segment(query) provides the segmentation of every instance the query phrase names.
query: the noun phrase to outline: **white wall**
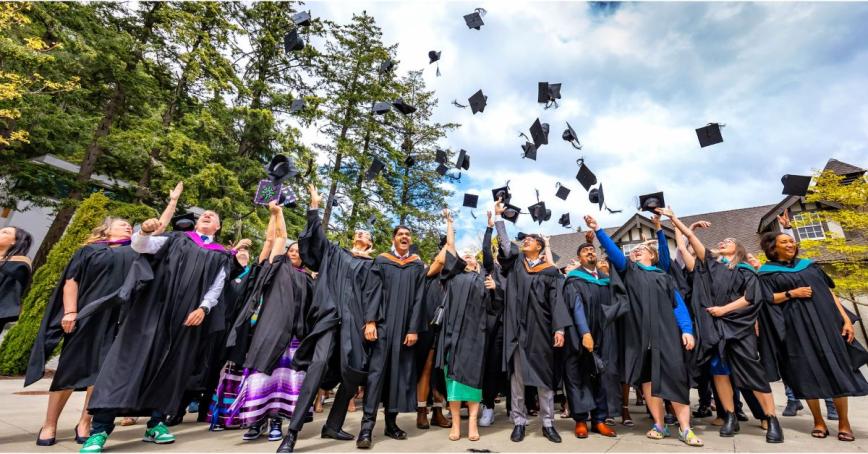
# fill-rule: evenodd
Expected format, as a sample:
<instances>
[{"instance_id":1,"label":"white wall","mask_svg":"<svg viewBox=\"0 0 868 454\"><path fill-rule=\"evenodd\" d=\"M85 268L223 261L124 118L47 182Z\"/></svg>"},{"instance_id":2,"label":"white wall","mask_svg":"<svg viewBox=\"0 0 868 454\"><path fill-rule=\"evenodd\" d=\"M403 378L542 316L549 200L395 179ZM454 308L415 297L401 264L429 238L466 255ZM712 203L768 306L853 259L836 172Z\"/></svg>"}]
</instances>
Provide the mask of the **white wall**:
<instances>
[{"instance_id":1,"label":"white wall","mask_svg":"<svg viewBox=\"0 0 868 454\"><path fill-rule=\"evenodd\" d=\"M21 203L18 210L11 210L9 217L2 217L2 211L0 211L0 228L10 226L19 227L29 232L33 238L33 243L30 251L28 255L32 259L44 239L47 232L54 217L54 208L48 208Z\"/></svg>"}]
</instances>

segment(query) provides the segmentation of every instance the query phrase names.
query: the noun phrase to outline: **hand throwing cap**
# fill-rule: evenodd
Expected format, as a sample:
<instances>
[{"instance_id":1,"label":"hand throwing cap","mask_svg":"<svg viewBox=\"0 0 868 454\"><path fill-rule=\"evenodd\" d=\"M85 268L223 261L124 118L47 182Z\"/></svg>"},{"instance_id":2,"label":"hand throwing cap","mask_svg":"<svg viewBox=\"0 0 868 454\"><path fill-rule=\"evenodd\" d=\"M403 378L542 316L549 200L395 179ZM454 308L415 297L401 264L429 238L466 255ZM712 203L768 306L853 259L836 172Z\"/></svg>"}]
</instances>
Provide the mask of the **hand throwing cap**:
<instances>
[{"instance_id":1,"label":"hand throwing cap","mask_svg":"<svg viewBox=\"0 0 868 454\"><path fill-rule=\"evenodd\" d=\"M662 208L666 207L663 192L656 192L656 193L645 195L639 196L639 208L643 211L647 211L653 213L656 208Z\"/></svg>"}]
</instances>

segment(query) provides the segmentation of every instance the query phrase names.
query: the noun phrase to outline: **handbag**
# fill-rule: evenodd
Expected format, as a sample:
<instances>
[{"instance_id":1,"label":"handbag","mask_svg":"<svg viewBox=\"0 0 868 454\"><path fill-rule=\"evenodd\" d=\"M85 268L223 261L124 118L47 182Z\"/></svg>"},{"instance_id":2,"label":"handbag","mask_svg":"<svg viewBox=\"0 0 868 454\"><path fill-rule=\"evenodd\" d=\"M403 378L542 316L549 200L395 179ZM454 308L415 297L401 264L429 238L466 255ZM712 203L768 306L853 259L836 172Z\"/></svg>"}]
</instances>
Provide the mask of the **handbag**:
<instances>
[{"instance_id":1,"label":"handbag","mask_svg":"<svg viewBox=\"0 0 868 454\"><path fill-rule=\"evenodd\" d=\"M432 328L438 329L442 326L445 316L446 292L444 288L444 292L442 300L440 304L436 309L429 324Z\"/></svg>"}]
</instances>

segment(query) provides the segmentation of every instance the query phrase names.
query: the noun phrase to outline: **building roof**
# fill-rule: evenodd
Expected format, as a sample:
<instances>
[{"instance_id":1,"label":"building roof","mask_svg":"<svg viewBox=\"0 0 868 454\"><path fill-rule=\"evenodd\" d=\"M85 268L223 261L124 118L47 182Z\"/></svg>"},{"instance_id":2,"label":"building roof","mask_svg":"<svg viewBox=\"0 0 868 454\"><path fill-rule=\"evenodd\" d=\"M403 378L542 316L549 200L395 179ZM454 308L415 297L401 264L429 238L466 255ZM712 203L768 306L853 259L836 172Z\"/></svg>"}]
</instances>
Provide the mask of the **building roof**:
<instances>
[{"instance_id":1,"label":"building roof","mask_svg":"<svg viewBox=\"0 0 868 454\"><path fill-rule=\"evenodd\" d=\"M865 172L866 170L850 164L831 158L827 162L823 170L830 170L834 172L838 175L843 175L860 174Z\"/></svg>"}]
</instances>

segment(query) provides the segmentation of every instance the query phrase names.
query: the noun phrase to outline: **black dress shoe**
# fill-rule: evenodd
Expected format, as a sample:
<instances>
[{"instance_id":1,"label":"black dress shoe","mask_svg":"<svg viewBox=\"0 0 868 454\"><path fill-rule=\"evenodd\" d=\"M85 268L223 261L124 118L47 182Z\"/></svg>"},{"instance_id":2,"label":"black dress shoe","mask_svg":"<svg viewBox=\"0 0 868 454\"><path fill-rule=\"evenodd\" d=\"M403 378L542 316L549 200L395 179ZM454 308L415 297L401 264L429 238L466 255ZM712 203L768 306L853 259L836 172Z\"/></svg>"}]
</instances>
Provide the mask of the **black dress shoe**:
<instances>
[{"instance_id":1,"label":"black dress shoe","mask_svg":"<svg viewBox=\"0 0 868 454\"><path fill-rule=\"evenodd\" d=\"M181 413L182 414L169 416L166 420L165 425L169 427L177 426L178 425L182 423L185 415L186 415L186 411Z\"/></svg>"},{"instance_id":2,"label":"black dress shoe","mask_svg":"<svg viewBox=\"0 0 868 454\"><path fill-rule=\"evenodd\" d=\"M525 436L526 426L524 425L515 425L510 437L511 441L516 442L522 442Z\"/></svg>"},{"instance_id":3,"label":"black dress shoe","mask_svg":"<svg viewBox=\"0 0 868 454\"><path fill-rule=\"evenodd\" d=\"M354 435L344 431L342 429L336 430L332 428L327 426L323 426L321 433L321 438L328 438L337 440L342 441L348 441L354 439Z\"/></svg>"},{"instance_id":4,"label":"black dress shoe","mask_svg":"<svg viewBox=\"0 0 868 454\"><path fill-rule=\"evenodd\" d=\"M356 447L359 449L370 449L372 446L372 431L369 429L362 429L359 434L356 443Z\"/></svg>"},{"instance_id":5,"label":"black dress shoe","mask_svg":"<svg viewBox=\"0 0 868 454\"><path fill-rule=\"evenodd\" d=\"M779 422L776 416L770 416L768 420L768 428L766 436L766 443L784 443L784 436Z\"/></svg>"},{"instance_id":6,"label":"black dress shoe","mask_svg":"<svg viewBox=\"0 0 868 454\"><path fill-rule=\"evenodd\" d=\"M44 447L56 445L56 438L54 437L49 438L45 439L39 438L41 434L42 429L41 427L38 433L37 434L36 446L42 446Z\"/></svg>"},{"instance_id":7,"label":"black dress shoe","mask_svg":"<svg viewBox=\"0 0 868 454\"><path fill-rule=\"evenodd\" d=\"M693 412L693 417L698 418L706 418L711 416L712 414L711 409L707 406L700 406L694 411Z\"/></svg>"},{"instance_id":8,"label":"black dress shoe","mask_svg":"<svg viewBox=\"0 0 868 454\"><path fill-rule=\"evenodd\" d=\"M387 426L384 430L384 435L391 438L398 440L405 440L407 437L407 433L399 428L396 424L393 426Z\"/></svg>"},{"instance_id":9,"label":"black dress shoe","mask_svg":"<svg viewBox=\"0 0 868 454\"><path fill-rule=\"evenodd\" d=\"M557 432L554 427L542 427L542 431L545 438L554 443L561 443L561 438Z\"/></svg>"},{"instance_id":10,"label":"black dress shoe","mask_svg":"<svg viewBox=\"0 0 868 454\"><path fill-rule=\"evenodd\" d=\"M288 429L286 434L276 452L279 453L290 453L294 452L294 447L297 440L297 436L298 432L292 429Z\"/></svg>"},{"instance_id":11,"label":"black dress shoe","mask_svg":"<svg viewBox=\"0 0 868 454\"><path fill-rule=\"evenodd\" d=\"M739 422L735 413L731 412L726 412L724 418L724 424L720 429L719 433L721 437L732 437L740 431Z\"/></svg>"},{"instance_id":12,"label":"black dress shoe","mask_svg":"<svg viewBox=\"0 0 868 454\"><path fill-rule=\"evenodd\" d=\"M737 420L743 422L749 421L749 417L744 413L744 411L739 409L735 412Z\"/></svg>"},{"instance_id":13,"label":"black dress shoe","mask_svg":"<svg viewBox=\"0 0 868 454\"><path fill-rule=\"evenodd\" d=\"M79 444L84 444L89 437L90 436L85 436L83 437L78 435L78 425L76 425L74 431L75 438L74 438L76 443Z\"/></svg>"}]
</instances>

